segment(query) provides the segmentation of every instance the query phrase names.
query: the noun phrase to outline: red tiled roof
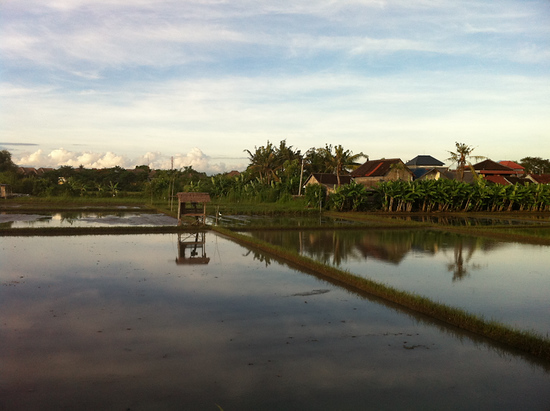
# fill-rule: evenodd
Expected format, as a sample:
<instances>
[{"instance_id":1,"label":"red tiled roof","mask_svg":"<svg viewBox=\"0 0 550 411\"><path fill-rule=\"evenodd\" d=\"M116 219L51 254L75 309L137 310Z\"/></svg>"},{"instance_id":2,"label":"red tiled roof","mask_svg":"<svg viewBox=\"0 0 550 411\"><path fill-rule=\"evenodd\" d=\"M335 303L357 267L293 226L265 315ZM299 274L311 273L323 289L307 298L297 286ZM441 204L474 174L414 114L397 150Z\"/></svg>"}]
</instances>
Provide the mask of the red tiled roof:
<instances>
[{"instance_id":1,"label":"red tiled roof","mask_svg":"<svg viewBox=\"0 0 550 411\"><path fill-rule=\"evenodd\" d=\"M512 161L500 161L499 164L503 165L510 168L517 170L524 170L524 167L519 164Z\"/></svg>"},{"instance_id":2,"label":"red tiled roof","mask_svg":"<svg viewBox=\"0 0 550 411\"><path fill-rule=\"evenodd\" d=\"M492 183L504 185L510 185L510 181L509 183L503 176L499 175L486 175L485 174L484 179Z\"/></svg>"},{"instance_id":3,"label":"red tiled roof","mask_svg":"<svg viewBox=\"0 0 550 411\"><path fill-rule=\"evenodd\" d=\"M498 163L488 159L474 165L473 166L474 169L483 175L490 174L502 175L515 174L515 171L509 167Z\"/></svg>"},{"instance_id":4,"label":"red tiled roof","mask_svg":"<svg viewBox=\"0 0 550 411\"><path fill-rule=\"evenodd\" d=\"M367 161L362 165L353 171L351 174L352 177L382 177L387 175L390 170L392 165L402 162L399 158L395 159L384 159Z\"/></svg>"},{"instance_id":5,"label":"red tiled roof","mask_svg":"<svg viewBox=\"0 0 550 411\"><path fill-rule=\"evenodd\" d=\"M550 184L550 174L543 174L541 175L531 174L528 176L537 182L537 183L542 184Z\"/></svg>"}]
</instances>

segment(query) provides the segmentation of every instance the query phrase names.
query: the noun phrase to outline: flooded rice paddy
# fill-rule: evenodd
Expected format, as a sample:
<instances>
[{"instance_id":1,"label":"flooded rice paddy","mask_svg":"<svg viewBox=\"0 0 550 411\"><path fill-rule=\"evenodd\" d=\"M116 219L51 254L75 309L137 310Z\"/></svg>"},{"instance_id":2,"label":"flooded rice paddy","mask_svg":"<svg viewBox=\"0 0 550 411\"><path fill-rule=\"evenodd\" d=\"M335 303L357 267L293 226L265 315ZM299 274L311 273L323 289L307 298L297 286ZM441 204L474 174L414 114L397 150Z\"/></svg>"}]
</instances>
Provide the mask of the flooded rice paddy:
<instances>
[{"instance_id":1,"label":"flooded rice paddy","mask_svg":"<svg viewBox=\"0 0 550 411\"><path fill-rule=\"evenodd\" d=\"M131 409L250 410L423 409L547 409L550 399L550 364L519 353L413 313L293 269L267 255L236 244L211 232L204 233L47 237L0 237L0 365L0 409ZM464 284L477 276L492 277L493 286L507 297L498 300L502 307L524 305L523 297L502 290L497 274L488 274L487 267L497 264L481 258L500 250L501 267L512 265L511 248L470 238L462 238L462 269L456 268L458 240L421 241L408 232L408 241L373 236L363 242L366 252L340 253L326 237L316 237L326 248L313 252L315 233L295 233L301 240L286 239L282 242L337 265L368 266L369 275L377 272L383 278L399 277L400 266L407 266L412 273L410 284L439 281L439 290ZM527 253L521 274L536 277L542 267L532 261L544 257L544 253ZM490 286L476 283L466 287L470 294L487 293ZM430 266L439 267L427 278L417 277ZM428 261L421 269L415 262ZM519 245L520 256L528 252ZM536 286L529 285L536 299ZM509 271L500 282L512 277ZM547 282L538 285L548 291ZM429 255L441 256L431 261Z\"/></svg>"},{"instance_id":2,"label":"flooded rice paddy","mask_svg":"<svg viewBox=\"0 0 550 411\"><path fill-rule=\"evenodd\" d=\"M127 226L143 226L176 225L178 220L165 214L121 211L119 212L94 212L78 211L76 212L38 213L0 213L0 228L28 228L65 227L95 227L118 226L122 225Z\"/></svg>"},{"instance_id":3,"label":"flooded rice paddy","mask_svg":"<svg viewBox=\"0 0 550 411\"><path fill-rule=\"evenodd\" d=\"M550 301L548 294L550 287L550 247L546 246L515 243L451 233L437 230L403 230L366 230L267 231L250 233L255 237L299 252L303 255L396 288L426 296L433 300L499 321L515 328L532 331L545 336L550 333Z\"/></svg>"}]
</instances>

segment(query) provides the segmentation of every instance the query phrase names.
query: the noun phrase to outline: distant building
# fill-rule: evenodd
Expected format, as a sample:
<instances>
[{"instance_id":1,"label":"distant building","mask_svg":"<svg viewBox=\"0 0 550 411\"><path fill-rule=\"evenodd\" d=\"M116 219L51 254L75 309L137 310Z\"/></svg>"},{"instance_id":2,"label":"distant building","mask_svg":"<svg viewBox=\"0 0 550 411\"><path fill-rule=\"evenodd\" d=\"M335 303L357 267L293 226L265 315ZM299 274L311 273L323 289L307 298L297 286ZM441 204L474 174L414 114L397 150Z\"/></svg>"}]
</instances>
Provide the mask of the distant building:
<instances>
[{"instance_id":1,"label":"distant building","mask_svg":"<svg viewBox=\"0 0 550 411\"><path fill-rule=\"evenodd\" d=\"M444 163L440 161L429 155L419 155L414 158L410 160L405 164L413 173L414 179L425 180L437 180L444 177L442 176L442 172L446 171L448 168L444 166Z\"/></svg>"},{"instance_id":2,"label":"distant building","mask_svg":"<svg viewBox=\"0 0 550 411\"><path fill-rule=\"evenodd\" d=\"M439 168L447 169L444 166L445 163L442 162L429 155L419 155L414 158L406 163L405 164L410 170L421 169L441 169Z\"/></svg>"},{"instance_id":3,"label":"distant building","mask_svg":"<svg viewBox=\"0 0 550 411\"><path fill-rule=\"evenodd\" d=\"M402 181L412 181L414 176L411 170L404 164L402 160L398 158L388 159L371 160L366 162L351 173L351 177L358 183L362 184L368 187L376 187L380 182L401 180Z\"/></svg>"},{"instance_id":4,"label":"distant building","mask_svg":"<svg viewBox=\"0 0 550 411\"><path fill-rule=\"evenodd\" d=\"M516 172L511 168L502 164L496 162L489 159L487 159L478 163L477 163L472 166L475 171L485 177L486 176L496 175L503 176L509 176L516 175Z\"/></svg>"},{"instance_id":5,"label":"distant building","mask_svg":"<svg viewBox=\"0 0 550 411\"><path fill-rule=\"evenodd\" d=\"M519 164L515 162L511 161L499 161L499 164L503 165L510 168L515 171L516 175L519 176L523 176L525 173L525 168Z\"/></svg>"},{"instance_id":6,"label":"distant building","mask_svg":"<svg viewBox=\"0 0 550 411\"><path fill-rule=\"evenodd\" d=\"M538 174L540 175L533 174L529 174L527 177L528 179L537 184L550 184L550 174Z\"/></svg>"},{"instance_id":7,"label":"distant building","mask_svg":"<svg viewBox=\"0 0 550 411\"><path fill-rule=\"evenodd\" d=\"M16 171L20 174L27 177L34 176L38 176L38 172L36 168L32 167L18 167Z\"/></svg>"},{"instance_id":8,"label":"distant building","mask_svg":"<svg viewBox=\"0 0 550 411\"><path fill-rule=\"evenodd\" d=\"M304 186L315 184L319 184L325 187L329 193L334 192L338 184L337 174L327 173L313 173L305 182ZM349 184L352 180L351 175L340 175L340 184L342 185Z\"/></svg>"},{"instance_id":9,"label":"distant building","mask_svg":"<svg viewBox=\"0 0 550 411\"><path fill-rule=\"evenodd\" d=\"M229 172L226 175L226 176L231 178L240 176L241 174L240 172L236 170L233 170Z\"/></svg>"}]
</instances>

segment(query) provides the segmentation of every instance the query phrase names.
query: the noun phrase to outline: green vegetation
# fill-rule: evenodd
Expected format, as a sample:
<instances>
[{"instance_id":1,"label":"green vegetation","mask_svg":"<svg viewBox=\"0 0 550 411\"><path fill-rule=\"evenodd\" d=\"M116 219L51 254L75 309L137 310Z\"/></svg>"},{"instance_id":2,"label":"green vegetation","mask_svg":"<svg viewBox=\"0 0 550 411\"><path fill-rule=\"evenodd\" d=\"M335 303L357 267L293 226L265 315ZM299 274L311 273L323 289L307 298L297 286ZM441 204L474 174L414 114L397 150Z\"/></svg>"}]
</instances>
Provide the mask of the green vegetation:
<instances>
[{"instance_id":1,"label":"green vegetation","mask_svg":"<svg viewBox=\"0 0 550 411\"><path fill-rule=\"evenodd\" d=\"M459 181L463 181L464 173L466 166L471 166L471 164L468 160L471 158L477 160L485 158L481 156L473 156L472 153L475 148L464 143L460 143L456 142L456 151L449 151L450 157L447 159L457 164L457 169L459 173Z\"/></svg>"},{"instance_id":2,"label":"green vegetation","mask_svg":"<svg viewBox=\"0 0 550 411\"><path fill-rule=\"evenodd\" d=\"M545 184L513 185L506 186L488 183L483 179L470 184L458 181L441 179L439 180L417 180L412 182L394 181L381 183L377 188L377 192L382 200L382 207L384 211L461 212L471 211L476 212L482 211L487 212L504 211L509 212L514 210L521 211L541 212L550 211L550 186Z\"/></svg>"},{"instance_id":3,"label":"green vegetation","mask_svg":"<svg viewBox=\"0 0 550 411\"><path fill-rule=\"evenodd\" d=\"M66 199L72 201L78 198L92 204L111 198L123 202L146 203L173 212L175 192L208 192L218 210L227 213L248 213L259 208L266 213L306 210L410 212L499 212L522 211L537 212L550 211L550 186L546 184L511 185L507 186L489 183L481 178L471 184L453 180L417 180L412 182L394 181L380 183L375 190L353 182L345 185L340 185L340 176L358 166L357 160L367 155L362 153L354 154L340 145L334 146L327 144L321 148L311 148L304 154L290 146L283 139L278 146L268 141L266 145L247 151L250 163L243 173L233 172L207 176L188 167L178 170L153 170L144 165L128 170L118 167L96 170L66 166L27 173L14 164L8 151L0 151L0 183L9 184L13 192L32 195L34 199L47 198L49 202L63 203ZM456 142L456 151L449 151L461 175L472 157L474 147ZM304 181L313 173L334 173L338 182L329 194L324 186L309 185L303 190ZM548 161L535 157L527 157L521 160L528 171L545 171Z\"/></svg>"}]
</instances>

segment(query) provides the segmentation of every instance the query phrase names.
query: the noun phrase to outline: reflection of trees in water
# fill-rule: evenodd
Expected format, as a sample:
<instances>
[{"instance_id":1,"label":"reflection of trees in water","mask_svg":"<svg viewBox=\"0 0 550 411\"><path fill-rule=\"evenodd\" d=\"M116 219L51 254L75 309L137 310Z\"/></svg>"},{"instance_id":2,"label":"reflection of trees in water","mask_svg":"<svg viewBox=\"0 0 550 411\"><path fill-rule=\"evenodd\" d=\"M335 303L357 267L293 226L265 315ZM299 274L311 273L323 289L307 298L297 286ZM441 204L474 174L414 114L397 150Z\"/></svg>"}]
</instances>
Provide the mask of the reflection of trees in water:
<instances>
[{"instance_id":1,"label":"reflection of trees in water","mask_svg":"<svg viewBox=\"0 0 550 411\"><path fill-rule=\"evenodd\" d=\"M264 263L266 267L270 265L272 260L271 258L260 252L253 250L249 250L248 252L243 255L244 256L248 256L252 254L254 260L257 260Z\"/></svg>"},{"instance_id":2,"label":"reflection of trees in water","mask_svg":"<svg viewBox=\"0 0 550 411\"><path fill-rule=\"evenodd\" d=\"M455 281L461 280L469 275L469 270L479 268L479 264L470 264L470 261L475 251L479 249L478 242L474 239L466 244L466 250L463 249L465 248L464 240L462 237L457 239L457 241L454 246L454 259L452 263L449 263L447 267L449 271L453 272L453 276L452 280ZM466 255L464 258L464 253L466 251Z\"/></svg>"},{"instance_id":3,"label":"reflection of trees in water","mask_svg":"<svg viewBox=\"0 0 550 411\"><path fill-rule=\"evenodd\" d=\"M453 257L452 262L448 264L447 269L453 272L453 281L459 280L467 276L470 270L480 267L469 263L476 250L488 251L500 247L501 243L493 240L457 234L436 230L410 230L406 229L384 230L321 230L299 231L276 231L254 232L253 236L273 244L281 246L287 249L296 250L305 255L323 263L338 266L349 260L361 261L370 258L399 265L409 252L433 255L453 249ZM265 256L261 256L260 260L264 262Z\"/></svg>"}]
</instances>

